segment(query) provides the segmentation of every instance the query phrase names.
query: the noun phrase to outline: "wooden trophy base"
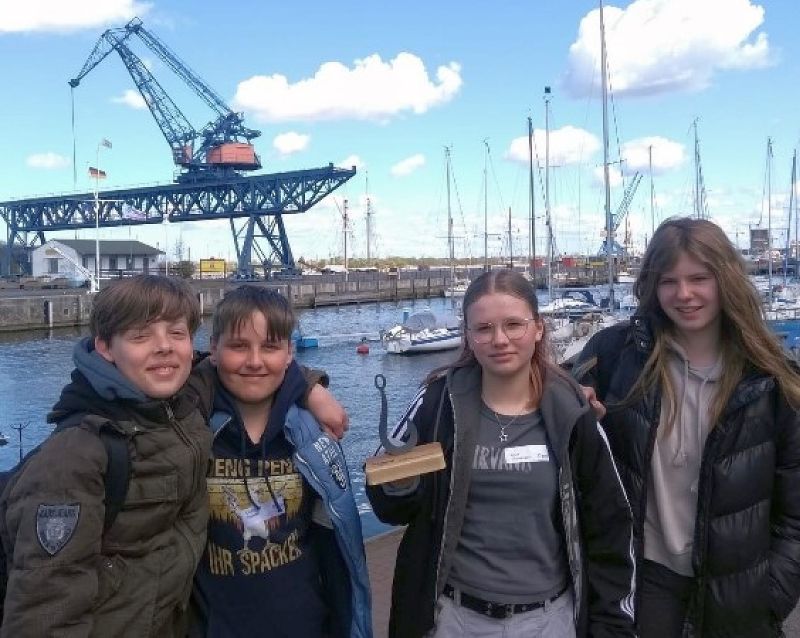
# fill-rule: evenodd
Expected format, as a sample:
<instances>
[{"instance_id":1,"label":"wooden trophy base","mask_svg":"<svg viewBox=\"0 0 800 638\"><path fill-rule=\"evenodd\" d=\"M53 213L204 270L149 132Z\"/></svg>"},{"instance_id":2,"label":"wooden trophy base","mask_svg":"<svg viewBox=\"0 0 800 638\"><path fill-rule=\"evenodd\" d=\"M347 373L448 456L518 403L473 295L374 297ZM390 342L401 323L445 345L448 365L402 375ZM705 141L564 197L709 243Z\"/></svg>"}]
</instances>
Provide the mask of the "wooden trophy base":
<instances>
[{"instance_id":1,"label":"wooden trophy base","mask_svg":"<svg viewBox=\"0 0 800 638\"><path fill-rule=\"evenodd\" d=\"M445 468L445 462L440 442L433 442L416 446L407 452L399 454L384 454L366 459L365 469L367 485L378 485L440 470Z\"/></svg>"}]
</instances>

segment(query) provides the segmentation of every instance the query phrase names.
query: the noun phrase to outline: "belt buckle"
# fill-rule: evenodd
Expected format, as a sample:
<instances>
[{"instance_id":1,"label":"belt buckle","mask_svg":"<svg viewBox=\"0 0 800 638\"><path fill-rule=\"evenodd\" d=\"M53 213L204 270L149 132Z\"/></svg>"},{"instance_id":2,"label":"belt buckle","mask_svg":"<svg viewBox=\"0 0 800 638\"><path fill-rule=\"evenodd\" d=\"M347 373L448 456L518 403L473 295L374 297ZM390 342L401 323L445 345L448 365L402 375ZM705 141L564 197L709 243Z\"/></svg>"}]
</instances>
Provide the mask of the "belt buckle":
<instances>
[{"instance_id":1,"label":"belt buckle","mask_svg":"<svg viewBox=\"0 0 800 638\"><path fill-rule=\"evenodd\" d=\"M508 619L514 615L514 604L503 604L486 601L485 604L485 615L497 619Z\"/></svg>"}]
</instances>

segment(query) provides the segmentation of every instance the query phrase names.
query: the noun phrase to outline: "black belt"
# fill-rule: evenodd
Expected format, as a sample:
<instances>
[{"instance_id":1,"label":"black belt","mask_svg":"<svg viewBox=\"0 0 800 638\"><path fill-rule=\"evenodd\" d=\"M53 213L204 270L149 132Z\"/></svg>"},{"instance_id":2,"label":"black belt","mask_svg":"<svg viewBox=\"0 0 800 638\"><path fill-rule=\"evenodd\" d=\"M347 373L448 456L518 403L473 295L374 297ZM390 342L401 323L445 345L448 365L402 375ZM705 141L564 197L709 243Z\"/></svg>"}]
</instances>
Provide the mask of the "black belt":
<instances>
[{"instance_id":1,"label":"black belt","mask_svg":"<svg viewBox=\"0 0 800 638\"><path fill-rule=\"evenodd\" d=\"M512 604L496 603L488 601L460 592L460 600L458 604L461 606L486 616L496 619L503 619L508 618L514 615L531 611L544 607L546 603L551 603L558 599L566 591L568 586L566 585L562 589L551 597L545 600L530 603L520 604ZM443 591L443 594L455 601L455 590L451 585L446 584Z\"/></svg>"}]
</instances>

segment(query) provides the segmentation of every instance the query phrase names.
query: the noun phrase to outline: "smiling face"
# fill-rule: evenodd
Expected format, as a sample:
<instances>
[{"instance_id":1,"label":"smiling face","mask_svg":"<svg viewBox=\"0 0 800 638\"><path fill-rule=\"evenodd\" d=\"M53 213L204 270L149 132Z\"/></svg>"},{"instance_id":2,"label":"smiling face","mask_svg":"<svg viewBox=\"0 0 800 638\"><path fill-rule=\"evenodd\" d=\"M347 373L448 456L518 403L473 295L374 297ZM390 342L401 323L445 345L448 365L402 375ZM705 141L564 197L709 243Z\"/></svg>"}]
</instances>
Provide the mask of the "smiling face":
<instances>
[{"instance_id":1,"label":"smiling face","mask_svg":"<svg viewBox=\"0 0 800 638\"><path fill-rule=\"evenodd\" d=\"M484 375L500 377L513 377L520 374L529 375L532 359L543 333L543 325L540 319L531 320L534 314L530 306L524 299L508 294L496 292L485 294L469 305L466 316L467 336L468 343L483 371ZM525 323L527 328L519 339L509 339L506 333L501 327L504 323L509 327L509 332L514 332L514 326L519 329L519 323ZM481 342L489 338L485 344Z\"/></svg>"},{"instance_id":2,"label":"smiling face","mask_svg":"<svg viewBox=\"0 0 800 638\"><path fill-rule=\"evenodd\" d=\"M216 364L218 376L224 387L239 401L245 404L256 405L268 404L285 377L286 370L292 361L292 353L289 339L269 338L268 321L262 312L256 311L251 314L249 319L241 322L236 328L231 328L221 333L211 344L212 359Z\"/></svg>"},{"instance_id":3,"label":"smiling face","mask_svg":"<svg viewBox=\"0 0 800 638\"><path fill-rule=\"evenodd\" d=\"M157 399L166 399L172 397L184 384L190 375L193 352L191 333L186 319L173 321L158 320L142 326L130 328L118 334L113 335L109 341L95 337L95 349L105 359L114 364L124 377L150 398Z\"/></svg>"},{"instance_id":4,"label":"smiling face","mask_svg":"<svg viewBox=\"0 0 800 638\"><path fill-rule=\"evenodd\" d=\"M673 267L661 274L657 286L657 296L660 307L673 324L677 336L688 338L704 335L716 336L720 329L721 305L717 279L712 271L704 264L685 252L681 252Z\"/></svg>"}]
</instances>

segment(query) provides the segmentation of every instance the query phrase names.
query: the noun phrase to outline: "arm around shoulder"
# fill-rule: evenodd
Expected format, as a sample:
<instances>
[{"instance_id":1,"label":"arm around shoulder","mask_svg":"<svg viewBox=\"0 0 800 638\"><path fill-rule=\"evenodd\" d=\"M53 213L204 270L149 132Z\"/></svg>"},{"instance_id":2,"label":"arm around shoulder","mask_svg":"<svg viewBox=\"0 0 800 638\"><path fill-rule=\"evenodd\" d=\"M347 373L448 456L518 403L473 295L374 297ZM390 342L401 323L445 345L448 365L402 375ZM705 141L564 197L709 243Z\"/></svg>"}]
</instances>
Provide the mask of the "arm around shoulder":
<instances>
[{"instance_id":1,"label":"arm around shoulder","mask_svg":"<svg viewBox=\"0 0 800 638\"><path fill-rule=\"evenodd\" d=\"M93 630L91 610L98 596L104 512L104 476L107 460L100 438L79 428L72 428L49 439L37 453L27 461L7 491L1 507L3 540L8 566L7 590L0 636L19 638L59 635L66 638L89 636Z\"/></svg>"}]
</instances>

